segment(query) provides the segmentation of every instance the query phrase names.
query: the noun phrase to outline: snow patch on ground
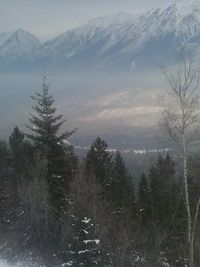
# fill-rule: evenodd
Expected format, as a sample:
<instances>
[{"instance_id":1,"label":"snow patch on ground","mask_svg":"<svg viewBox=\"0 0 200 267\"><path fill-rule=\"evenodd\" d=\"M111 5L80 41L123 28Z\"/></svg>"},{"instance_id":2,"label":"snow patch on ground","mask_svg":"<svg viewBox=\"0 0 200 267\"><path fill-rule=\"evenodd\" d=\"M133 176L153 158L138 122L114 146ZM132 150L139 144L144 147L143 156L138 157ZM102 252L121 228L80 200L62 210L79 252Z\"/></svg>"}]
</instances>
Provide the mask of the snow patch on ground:
<instances>
[{"instance_id":1,"label":"snow patch on ground","mask_svg":"<svg viewBox=\"0 0 200 267\"><path fill-rule=\"evenodd\" d=\"M34 263L28 264L30 263L16 263L12 265L8 264L6 261L2 260L0 260L0 267L46 267L42 265L39 266L38 264Z\"/></svg>"},{"instance_id":2,"label":"snow patch on ground","mask_svg":"<svg viewBox=\"0 0 200 267\"><path fill-rule=\"evenodd\" d=\"M10 265L9 265L3 261L1 259L0 262L0 267L15 267Z\"/></svg>"}]
</instances>

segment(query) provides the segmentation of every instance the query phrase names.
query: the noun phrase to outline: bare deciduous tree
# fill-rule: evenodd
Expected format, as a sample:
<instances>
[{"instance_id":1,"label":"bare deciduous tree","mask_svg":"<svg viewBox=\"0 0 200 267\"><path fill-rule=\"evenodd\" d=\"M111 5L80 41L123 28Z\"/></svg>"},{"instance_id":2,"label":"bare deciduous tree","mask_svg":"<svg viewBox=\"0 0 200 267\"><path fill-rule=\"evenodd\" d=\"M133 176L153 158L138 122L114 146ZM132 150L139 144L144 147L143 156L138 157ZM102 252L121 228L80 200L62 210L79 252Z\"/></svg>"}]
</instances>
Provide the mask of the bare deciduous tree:
<instances>
[{"instance_id":1,"label":"bare deciduous tree","mask_svg":"<svg viewBox=\"0 0 200 267\"><path fill-rule=\"evenodd\" d=\"M190 149L189 145L192 140L191 138L191 134L195 127L198 123L199 115L199 90L200 74L195 67L193 59L189 56L187 56L183 53L181 56L181 61L175 74L171 74L164 70L164 75L168 82L171 90L172 99L172 105L164 108L164 123L170 135L179 147L181 151L183 171L184 194L185 198L185 204L187 215L187 238L189 250L190 267L194 267L194 242L195 232L199 210L200 204L200 196L196 206L196 210L193 216L191 209L191 204L189 192L188 179L188 154Z\"/></svg>"}]
</instances>

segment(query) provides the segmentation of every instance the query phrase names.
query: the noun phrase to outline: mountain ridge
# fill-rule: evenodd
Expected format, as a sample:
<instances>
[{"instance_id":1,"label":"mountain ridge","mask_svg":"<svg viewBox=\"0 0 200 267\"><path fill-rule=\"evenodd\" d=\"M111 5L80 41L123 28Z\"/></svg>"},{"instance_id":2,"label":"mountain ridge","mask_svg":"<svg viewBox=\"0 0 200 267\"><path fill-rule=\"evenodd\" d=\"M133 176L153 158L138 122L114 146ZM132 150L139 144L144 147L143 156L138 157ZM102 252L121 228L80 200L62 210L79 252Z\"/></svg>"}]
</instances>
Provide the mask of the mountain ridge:
<instances>
[{"instance_id":1,"label":"mountain ridge","mask_svg":"<svg viewBox=\"0 0 200 267\"><path fill-rule=\"evenodd\" d=\"M18 65L27 67L31 66L35 66L43 68L67 68L76 70L81 69L95 69L100 70L105 69L132 70L153 67L158 67L164 63L173 64L174 56L182 46L192 47L195 51L200 49L200 5L193 1L188 1L191 3L176 1L167 8L160 8L151 10L141 14L132 14L120 13L113 15L99 17L91 20L82 26L74 28L45 42L41 43L36 37L22 30L14 31L9 37L9 33L0 34L0 52L1 66L20 63ZM17 32L21 37L16 39Z\"/></svg>"}]
</instances>

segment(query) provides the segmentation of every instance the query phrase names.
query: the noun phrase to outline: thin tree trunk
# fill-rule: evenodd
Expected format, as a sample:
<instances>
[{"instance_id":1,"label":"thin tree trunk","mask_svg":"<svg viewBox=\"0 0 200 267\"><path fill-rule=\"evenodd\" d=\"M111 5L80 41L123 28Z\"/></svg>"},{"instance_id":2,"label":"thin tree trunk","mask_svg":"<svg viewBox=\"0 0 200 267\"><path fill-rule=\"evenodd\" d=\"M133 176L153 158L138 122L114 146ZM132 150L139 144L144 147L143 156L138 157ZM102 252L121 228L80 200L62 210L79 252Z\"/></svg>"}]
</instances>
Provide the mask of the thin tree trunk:
<instances>
[{"instance_id":1,"label":"thin tree trunk","mask_svg":"<svg viewBox=\"0 0 200 267\"><path fill-rule=\"evenodd\" d=\"M185 201L186 208L187 214L188 232L188 243L190 244L191 241L192 227L191 212L189 198L188 180L187 162L186 148L185 137L183 133L183 163L184 167L183 171L184 181Z\"/></svg>"},{"instance_id":2,"label":"thin tree trunk","mask_svg":"<svg viewBox=\"0 0 200 267\"><path fill-rule=\"evenodd\" d=\"M184 184L185 198L185 202L187 214L188 234L187 232L188 240L189 252L190 266L191 267L193 267L193 257L194 259L193 253L194 255L193 250L192 233L192 226L191 211L189 197L188 177L187 162L187 158L186 145L184 132L182 137L183 149L183 168Z\"/></svg>"},{"instance_id":3,"label":"thin tree trunk","mask_svg":"<svg viewBox=\"0 0 200 267\"><path fill-rule=\"evenodd\" d=\"M196 208L194 219L192 230L191 240L190 249L190 267L193 267L194 265L194 240L196 227L198 218L199 211L200 205L200 198L199 196L198 202Z\"/></svg>"},{"instance_id":4,"label":"thin tree trunk","mask_svg":"<svg viewBox=\"0 0 200 267\"><path fill-rule=\"evenodd\" d=\"M190 255L190 260L189 267L194 267L194 242L191 240L189 251Z\"/></svg>"}]
</instances>

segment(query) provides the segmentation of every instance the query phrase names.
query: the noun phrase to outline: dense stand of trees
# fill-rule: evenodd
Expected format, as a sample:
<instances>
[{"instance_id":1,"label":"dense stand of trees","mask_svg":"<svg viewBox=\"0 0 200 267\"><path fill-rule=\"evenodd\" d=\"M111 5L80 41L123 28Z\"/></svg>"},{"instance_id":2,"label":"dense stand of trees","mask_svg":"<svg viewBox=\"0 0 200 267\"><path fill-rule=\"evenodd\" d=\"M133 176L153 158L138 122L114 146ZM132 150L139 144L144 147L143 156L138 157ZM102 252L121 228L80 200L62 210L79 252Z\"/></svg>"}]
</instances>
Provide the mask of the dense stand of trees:
<instances>
[{"instance_id":1,"label":"dense stand of trees","mask_svg":"<svg viewBox=\"0 0 200 267\"><path fill-rule=\"evenodd\" d=\"M80 266L90 267L97 266L103 267L160 266L185 266L188 262L187 241L187 217L185 211L185 200L181 175L178 169L177 158L172 155L159 155L147 173L142 174L138 187L134 183L134 178L130 175L120 152L111 153L107 143L98 136L92 144L86 155L84 160L80 161L74 152L72 146L65 142L76 130L62 132L64 120L61 115L57 115L53 97L49 92L49 86L44 76L41 91L32 97L35 103L26 134L16 126L7 141L0 141L0 226L2 241L7 240L7 244L11 249L8 256L12 257L21 251L31 251L37 254L41 254L49 266ZM195 213L195 204L200 192L200 184L196 178L199 174L198 161L190 160L193 171L188 182L191 199L191 212ZM194 253L200 249L198 237L194 243ZM194 259L197 267L200 262L197 252Z\"/></svg>"}]
</instances>

